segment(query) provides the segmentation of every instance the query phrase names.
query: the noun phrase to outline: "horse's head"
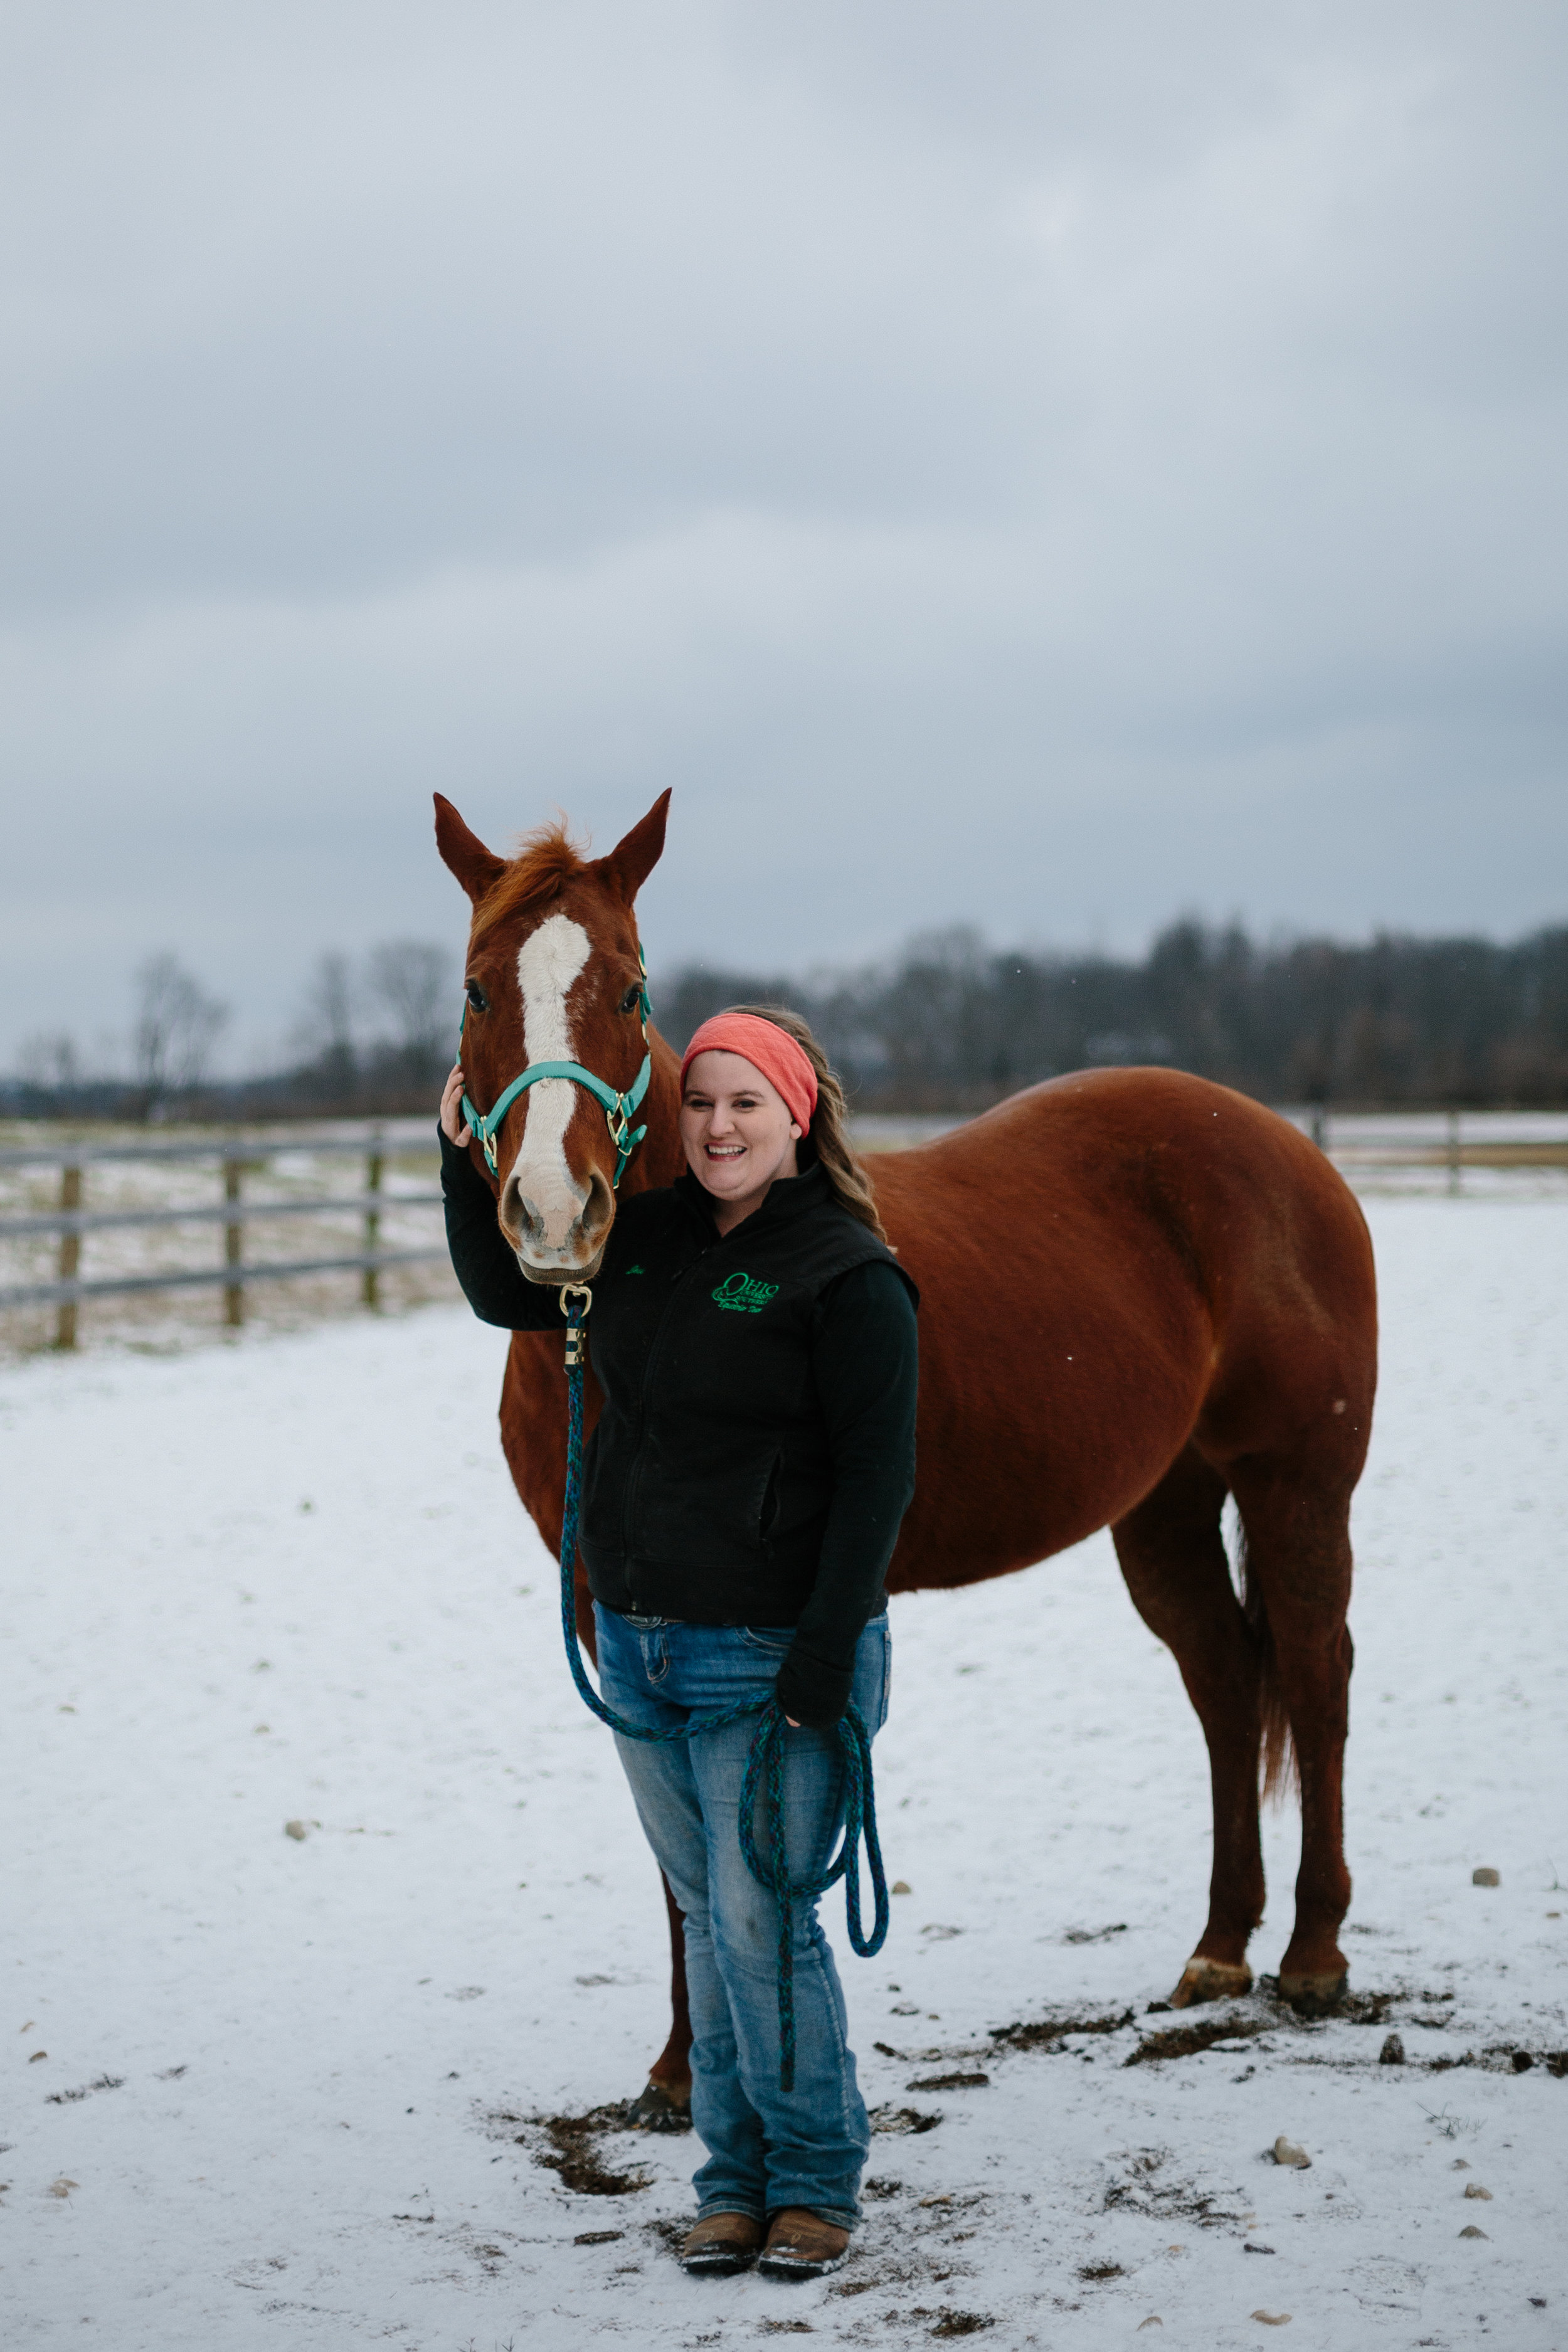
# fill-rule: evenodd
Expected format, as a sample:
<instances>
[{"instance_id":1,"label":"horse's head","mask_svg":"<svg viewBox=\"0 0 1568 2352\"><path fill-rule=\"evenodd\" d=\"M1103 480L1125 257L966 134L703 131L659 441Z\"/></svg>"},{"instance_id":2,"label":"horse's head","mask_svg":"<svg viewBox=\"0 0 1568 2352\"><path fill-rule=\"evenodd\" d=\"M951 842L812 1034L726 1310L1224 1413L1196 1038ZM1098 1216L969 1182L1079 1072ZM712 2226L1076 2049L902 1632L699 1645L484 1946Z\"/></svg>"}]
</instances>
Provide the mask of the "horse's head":
<instances>
[{"instance_id":1,"label":"horse's head","mask_svg":"<svg viewBox=\"0 0 1568 2352\"><path fill-rule=\"evenodd\" d=\"M647 999L634 908L637 891L663 849L668 793L606 857L583 860L558 825L531 836L510 862L494 855L468 830L455 807L437 793L436 828L440 855L473 902L461 1053L468 1100L487 1122L511 1091L484 1150L498 1192L498 1221L529 1278L557 1286L595 1275L614 1221L617 1183L668 1182L677 1170L663 1164L674 1148L678 1070L672 1053L646 1025ZM658 1131L628 1160L627 1138L652 1118ZM532 1076L541 1065L575 1065L580 1076ZM647 1055L653 1057L645 1094L637 1095Z\"/></svg>"}]
</instances>

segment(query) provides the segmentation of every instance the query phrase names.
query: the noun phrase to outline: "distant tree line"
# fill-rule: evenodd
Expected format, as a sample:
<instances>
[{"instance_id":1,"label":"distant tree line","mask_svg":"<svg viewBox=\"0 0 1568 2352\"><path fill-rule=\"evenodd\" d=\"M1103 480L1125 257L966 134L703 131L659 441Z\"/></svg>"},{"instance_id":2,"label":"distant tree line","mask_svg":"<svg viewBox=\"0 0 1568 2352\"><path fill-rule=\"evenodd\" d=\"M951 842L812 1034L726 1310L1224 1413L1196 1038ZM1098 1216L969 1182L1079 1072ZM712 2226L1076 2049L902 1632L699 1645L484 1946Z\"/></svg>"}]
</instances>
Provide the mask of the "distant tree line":
<instances>
[{"instance_id":1,"label":"distant tree line","mask_svg":"<svg viewBox=\"0 0 1568 2352\"><path fill-rule=\"evenodd\" d=\"M735 1002L791 1004L810 1019L860 1109L964 1113L1026 1086L1079 1068L1148 1063L1195 1071L1268 1101L1354 1108L1568 1104L1568 925L1546 929L1513 944L1384 935L1359 947L1321 939L1258 943L1243 929L1184 920L1166 928L1142 959L994 950L969 929L922 935L886 964L797 977L689 965L654 980L656 1020L678 1050L709 1013ZM12 1115L246 1118L421 1111L433 1108L454 1049L460 1001L457 959L434 942L386 941L358 961L336 952L319 957L300 1000L289 1056L271 1074L217 1084L210 1063L227 1013L170 952L150 958L136 972L129 1076L90 1076L68 1036L33 1039L2 1099Z\"/></svg>"},{"instance_id":2,"label":"distant tree line","mask_svg":"<svg viewBox=\"0 0 1568 2352\"><path fill-rule=\"evenodd\" d=\"M301 992L283 1066L266 1074L230 1080L215 1078L212 1060L229 1013L169 950L148 958L134 973L127 1069L113 1074L91 1070L72 1035L58 1032L34 1037L23 1048L17 1075L0 1093L11 1115L166 1119L401 1113L425 1110L436 1100L456 1044L460 996L457 960L443 945L416 940L392 940L374 947L361 961L335 951L320 956Z\"/></svg>"},{"instance_id":3,"label":"distant tree line","mask_svg":"<svg viewBox=\"0 0 1568 2352\"><path fill-rule=\"evenodd\" d=\"M702 1018L732 1002L791 1003L810 1020L862 1109L939 1112L976 1110L1019 1088L1072 1069L1149 1063L1197 1072L1267 1101L1364 1107L1552 1105L1568 1102L1568 926L1544 929L1514 944L1383 935L1360 947L1316 938L1261 945L1240 929L1181 920L1162 932L1143 959L993 951L973 930L955 929L914 940L889 966L800 980L688 965L654 990L661 1030L681 1047Z\"/></svg>"}]
</instances>

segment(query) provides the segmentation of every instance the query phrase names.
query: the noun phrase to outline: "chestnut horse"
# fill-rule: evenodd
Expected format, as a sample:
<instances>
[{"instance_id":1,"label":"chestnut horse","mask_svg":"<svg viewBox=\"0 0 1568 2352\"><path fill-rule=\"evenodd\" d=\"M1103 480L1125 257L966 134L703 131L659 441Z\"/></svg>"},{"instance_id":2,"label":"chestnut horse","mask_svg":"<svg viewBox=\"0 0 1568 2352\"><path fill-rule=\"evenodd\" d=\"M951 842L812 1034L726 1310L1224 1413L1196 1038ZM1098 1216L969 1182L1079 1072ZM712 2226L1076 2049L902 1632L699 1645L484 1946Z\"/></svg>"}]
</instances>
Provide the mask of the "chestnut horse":
<instances>
[{"instance_id":1,"label":"chestnut horse","mask_svg":"<svg viewBox=\"0 0 1568 2352\"><path fill-rule=\"evenodd\" d=\"M1177 2007L1249 1989L1247 1947L1265 1906L1258 1796L1294 1760L1303 1821L1294 1929L1280 1966L1280 1995L1308 2011L1337 2001L1348 1973L1337 1937L1351 1895L1342 1843L1342 1786L1351 1664L1349 1507L1367 1447L1375 1380L1375 1287L1370 1239L1355 1200L1322 1153L1280 1118L1220 1086L1162 1068L1079 1072L1028 1089L925 1147L876 1156L869 1167L885 1226L921 1293L917 1487L887 1580L891 1592L967 1585L1034 1564L1109 1525L1134 1606L1174 1656L1208 1743L1214 1806L1208 1919L1171 1999ZM463 1057L468 1097L485 1112L530 1064L571 1060L624 1094L651 1052L643 1139L625 1170L625 1191L668 1185L680 1171L678 1055L642 1023L636 896L663 849L668 793L609 856L584 862L559 827L531 836L512 861L491 854L437 795L438 850L473 903ZM574 1079L556 1076L515 1097L495 1139L499 1223L527 1276L549 1285L593 1278L616 1213L616 1150L598 1099ZM563 1504L565 1393L562 1337L519 1333L512 1337L500 1409L503 1448L521 1499L547 1544L558 1549ZM680 1922L671 1904L675 2026L635 2113L646 2123L674 2122L690 2090ZM1234 1589L1220 1523L1230 1494L1246 1537L1242 1598ZM593 1619L579 1588L579 1622L591 1647Z\"/></svg>"}]
</instances>

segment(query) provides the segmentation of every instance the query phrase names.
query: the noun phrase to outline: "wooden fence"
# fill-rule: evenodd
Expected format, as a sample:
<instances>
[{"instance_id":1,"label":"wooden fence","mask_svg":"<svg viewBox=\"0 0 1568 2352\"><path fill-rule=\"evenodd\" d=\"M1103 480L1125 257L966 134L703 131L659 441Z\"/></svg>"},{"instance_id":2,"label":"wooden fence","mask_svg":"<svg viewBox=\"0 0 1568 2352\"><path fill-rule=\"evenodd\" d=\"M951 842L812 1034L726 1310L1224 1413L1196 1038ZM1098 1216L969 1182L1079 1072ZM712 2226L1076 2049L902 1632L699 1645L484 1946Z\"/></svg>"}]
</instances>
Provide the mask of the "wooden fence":
<instances>
[{"instance_id":1,"label":"wooden fence","mask_svg":"<svg viewBox=\"0 0 1568 2352\"><path fill-rule=\"evenodd\" d=\"M122 1146L70 1143L0 1151L0 1169L59 1168L58 1207L0 1219L0 1243L58 1234L58 1268L52 1279L0 1286L0 1309L47 1304L57 1307L56 1346L75 1347L79 1303L87 1299L163 1290L222 1286L225 1321L237 1328L245 1320L245 1292L254 1283L341 1272L360 1272L362 1302L372 1308L379 1303L379 1278L387 1267L446 1259L445 1241L434 1236L426 1246L386 1247L381 1242L382 1219L393 1211L440 1207L440 1191L391 1192L384 1182L391 1147L381 1134L351 1141L293 1138ZM86 1277L81 1271L83 1240L90 1234L177 1225L222 1225L224 1258L219 1265ZM217 1202L168 1207L93 1209L83 1202L92 1170L114 1164L212 1163L222 1191ZM246 1223L303 1216L353 1217L357 1226L357 1246L327 1255L252 1262L245 1256ZM283 1157L363 1160L363 1191L253 1202L247 1213L244 1181ZM401 1143L396 1149L399 1159L416 1155Z\"/></svg>"},{"instance_id":2,"label":"wooden fence","mask_svg":"<svg viewBox=\"0 0 1568 2352\"><path fill-rule=\"evenodd\" d=\"M1352 1183L1369 1184L1401 1172L1445 1171L1447 1192L1455 1198L1462 1192L1467 1171L1517 1176L1537 1171L1568 1171L1568 1125L1560 1115L1449 1111L1423 1115L1333 1114L1319 1108L1305 1114L1300 1123Z\"/></svg>"}]
</instances>

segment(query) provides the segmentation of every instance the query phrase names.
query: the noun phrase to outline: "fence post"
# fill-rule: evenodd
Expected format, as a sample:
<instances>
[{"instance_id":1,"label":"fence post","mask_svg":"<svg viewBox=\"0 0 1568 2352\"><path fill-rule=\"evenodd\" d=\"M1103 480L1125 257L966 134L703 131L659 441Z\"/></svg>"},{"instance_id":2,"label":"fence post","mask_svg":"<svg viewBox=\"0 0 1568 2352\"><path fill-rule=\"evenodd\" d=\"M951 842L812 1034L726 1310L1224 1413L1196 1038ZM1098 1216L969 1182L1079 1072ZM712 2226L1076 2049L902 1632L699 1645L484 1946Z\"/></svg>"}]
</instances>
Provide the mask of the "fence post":
<instances>
[{"instance_id":1,"label":"fence post","mask_svg":"<svg viewBox=\"0 0 1568 2352\"><path fill-rule=\"evenodd\" d=\"M1447 1113L1447 1157L1448 1177L1447 1189L1450 1195L1457 1195L1460 1192L1461 1171L1460 1127L1461 1114L1458 1108L1450 1108Z\"/></svg>"},{"instance_id":2,"label":"fence post","mask_svg":"<svg viewBox=\"0 0 1568 2352\"><path fill-rule=\"evenodd\" d=\"M77 1344L78 1302L74 1299L63 1299L58 1304L56 1343L58 1349L74 1349ZM80 1233L68 1230L62 1234L59 1249L58 1277L62 1282L76 1279L80 1265ZM62 1212L78 1211L81 1205L82 1171L79 1165L66 1165L62 1171L59 1205Z\"/></svg>"},{"instance_id":3,"label":"fence post","mask_svg":"<svg viewBox=\"0 0 1568 2352\"><path fill-rule=\"evenodd\" d=\"M372 1195L379 1195L382 1190L384 1161L383 1152L378 1147L370 1152L366 1165L366 1190ZM367 1266L363 1272L362 1300L365 1308L375 1309L379 1307L379 1271L374 1266ZM367 1255L375 1252L379 1245L380 1214L378 1206L367 1208L364 1219L363 1249Z\"/></svg>"},{"instance_id":4,"label":"fence post","mask_svg":"<svg viewBox=\"0 0 1568 2352\"><path fill-rule=\"evenodd\" d=\"M231 1282L225 1286L225 1319L227 1326L238 1328L244 1322L244 1288L242 1283ZM243 1223L237 1217L225 1225L225 1262L226 1266L237 1267L242 1263L243 1242ZM236 1158L224 1161L224 1195L226 1202L237 1203L240 1200L243 1162Z\"/></svg>"}]
</instances>

